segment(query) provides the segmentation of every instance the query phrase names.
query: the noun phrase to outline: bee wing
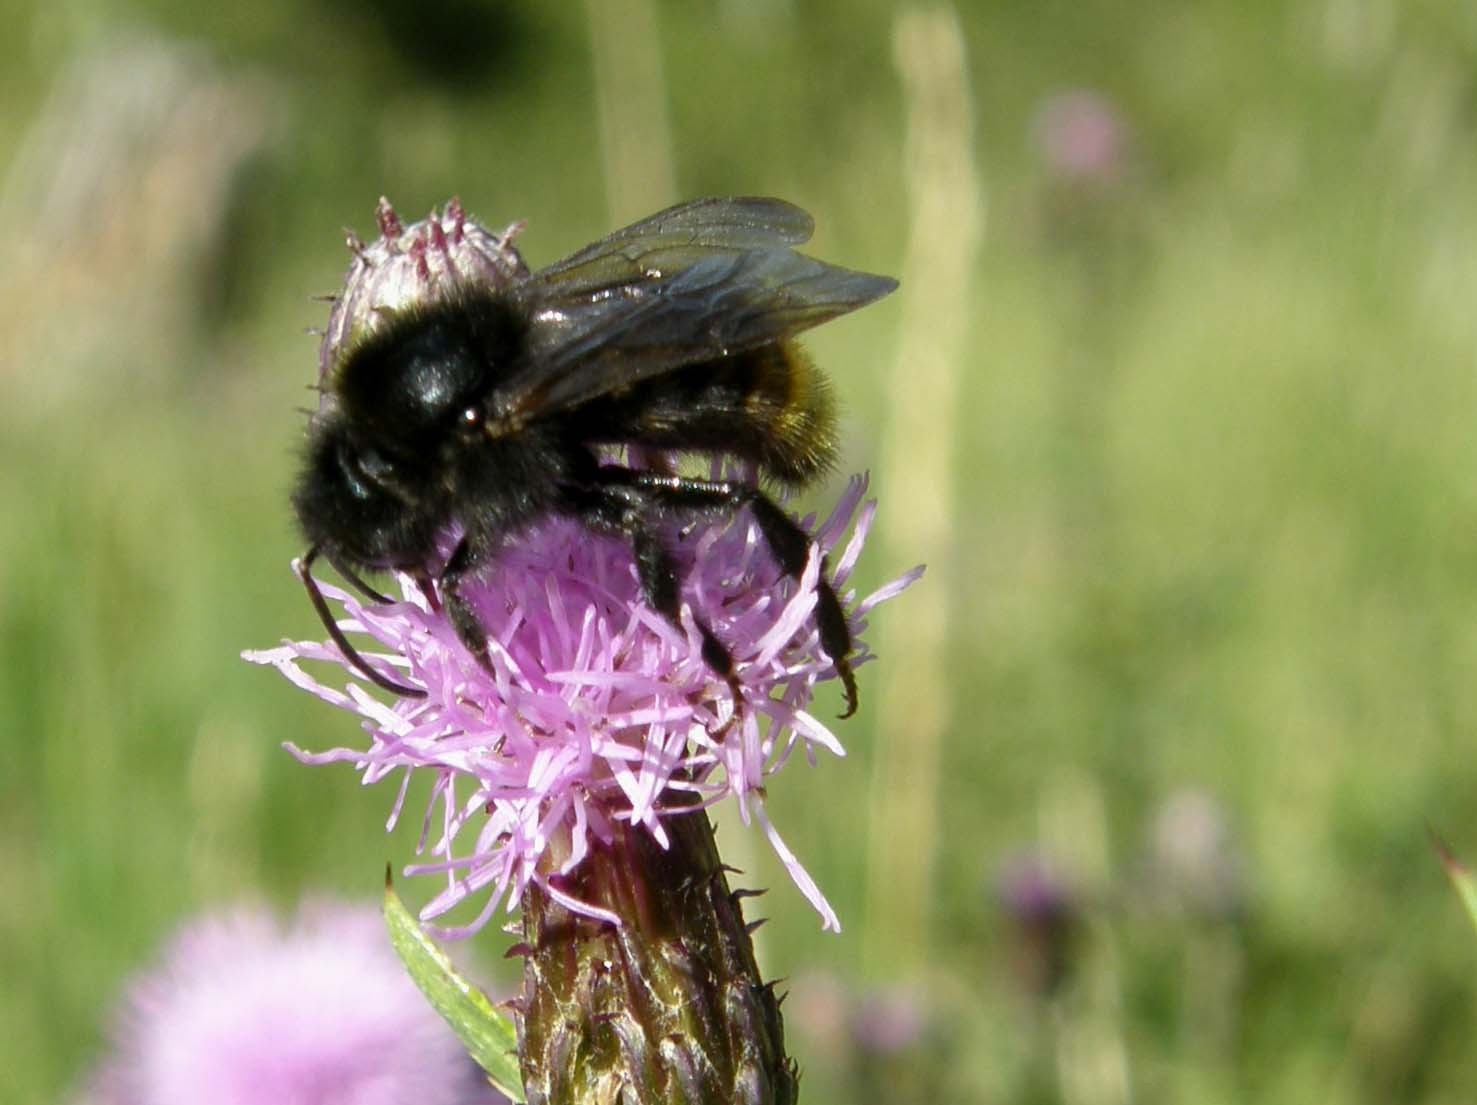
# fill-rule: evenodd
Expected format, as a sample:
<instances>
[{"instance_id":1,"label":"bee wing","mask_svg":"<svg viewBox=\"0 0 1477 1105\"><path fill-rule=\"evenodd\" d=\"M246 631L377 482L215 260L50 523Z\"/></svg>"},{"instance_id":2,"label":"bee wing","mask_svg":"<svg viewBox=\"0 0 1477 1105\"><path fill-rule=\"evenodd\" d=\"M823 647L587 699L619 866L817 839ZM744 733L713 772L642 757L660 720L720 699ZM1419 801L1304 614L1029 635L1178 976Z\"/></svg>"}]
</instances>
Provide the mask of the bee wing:
<instances>
[{"instance_id":1,"label":"bee wing","mask_svg":"<svg viewBox=\"0 0 1477 1105\"><path fill-rule=\"evenodd\" d=\"M832 266L800 254L788 247L808 239L813 222L801 209L774 199L709 199L675 207L616 233L533 275L513 291L527 303L532 320L527 360L498 392L501 411L525 418L568 408L612 390L690 364L784 338L873 301L897 286L891 279Z\"/></svg>"},{"instance_id":2,"label":"bee wing","mask_svg":"<svg viewBox=\"0 0 1477 1105\"><path fill-rule=\"evenodd\" d=\"M799 207L778 199L763 197L711 197L679 204L614 232L539 272L538 277L550 286L560 286L568 293L598 289L638 277L649 270L648 253L666 248L734 250L799 244L809 240L815 227L811 216Z\"/></svg>"}]
</instances>

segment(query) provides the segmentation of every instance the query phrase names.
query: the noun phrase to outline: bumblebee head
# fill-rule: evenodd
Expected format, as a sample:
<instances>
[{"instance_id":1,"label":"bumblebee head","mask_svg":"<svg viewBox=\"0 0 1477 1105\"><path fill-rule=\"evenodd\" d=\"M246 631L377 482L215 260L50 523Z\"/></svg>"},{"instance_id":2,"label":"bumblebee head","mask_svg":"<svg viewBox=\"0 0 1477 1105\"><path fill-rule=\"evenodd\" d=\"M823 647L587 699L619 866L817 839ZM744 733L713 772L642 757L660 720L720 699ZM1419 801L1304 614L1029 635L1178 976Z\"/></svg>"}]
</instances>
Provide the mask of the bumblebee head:
<instances>
[{"instance_id":1,"label":"bumblebee head","mask_svg":"<svg viewBox=\"0 0 1477 1105\"><path fill-rule=\"evenodd\" d=\"M292 498L301 529L310 544L322 548L343 561L373 569L424 565L434 554L436 533L445 519L445 507L436 491L440 481L422 464L355 435L343 416L320 416L311 427L305 463Z\"/></svg>"}]
</instances>

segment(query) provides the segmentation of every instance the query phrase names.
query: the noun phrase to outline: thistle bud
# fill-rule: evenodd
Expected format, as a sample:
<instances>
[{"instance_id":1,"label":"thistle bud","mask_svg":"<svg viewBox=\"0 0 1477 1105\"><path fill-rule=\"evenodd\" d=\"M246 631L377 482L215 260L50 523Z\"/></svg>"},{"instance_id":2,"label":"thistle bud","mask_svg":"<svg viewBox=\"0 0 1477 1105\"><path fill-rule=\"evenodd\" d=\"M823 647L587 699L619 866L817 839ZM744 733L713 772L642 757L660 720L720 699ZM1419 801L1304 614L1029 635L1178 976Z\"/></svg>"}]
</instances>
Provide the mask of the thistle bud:
<instances>
[{"instance_id":1,"label":"thistle bud","mask_svg":"<svg viewBox=\"0 0 1477 1105\"><path fill-rule=\"evenodd\" d=\"M771 985L761 982L738 893L730 889L706 812L696 808L664 819L668 846L663 848L645 828L623 824L566 878L532 884L523 897L524 989L519 1009L520 1051L529 1105L596 1102L786 1105L796 1099L797 1067L785 1054L779 1001ZM591 916L591 908L609 912L610 920ZM574 911L565 893L582 904Z\"/></svg>"}]
</instances>

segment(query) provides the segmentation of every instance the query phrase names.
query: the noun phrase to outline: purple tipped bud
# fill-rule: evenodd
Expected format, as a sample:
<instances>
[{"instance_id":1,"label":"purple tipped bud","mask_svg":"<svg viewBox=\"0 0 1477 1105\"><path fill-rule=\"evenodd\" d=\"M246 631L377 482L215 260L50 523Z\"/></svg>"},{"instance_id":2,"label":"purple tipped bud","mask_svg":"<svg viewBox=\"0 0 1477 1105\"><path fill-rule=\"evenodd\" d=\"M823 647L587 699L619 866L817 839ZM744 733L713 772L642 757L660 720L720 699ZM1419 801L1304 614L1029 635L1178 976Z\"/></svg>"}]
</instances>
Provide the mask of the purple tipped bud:
<instances>
[{"instance_id":1,"label":"purple tipped bud","mask_svg":"<svg viewBox=\"0 0 1477 1105\"><path fill-rule=\"evenodd\" d=\"M523 224L515 223L495 234L468 218L457 199L450 200L442 212L433 212L426 218L406 227L387 199L382 198L376 213L380 236L367 245L351 234L347 242L353 255L343 290L332 308L320 347L320 381L329 375L347 350L380 327L389 313L437 299L463 282L500 288L529 273L513 243Z\"/></svg>"}]
</instances>

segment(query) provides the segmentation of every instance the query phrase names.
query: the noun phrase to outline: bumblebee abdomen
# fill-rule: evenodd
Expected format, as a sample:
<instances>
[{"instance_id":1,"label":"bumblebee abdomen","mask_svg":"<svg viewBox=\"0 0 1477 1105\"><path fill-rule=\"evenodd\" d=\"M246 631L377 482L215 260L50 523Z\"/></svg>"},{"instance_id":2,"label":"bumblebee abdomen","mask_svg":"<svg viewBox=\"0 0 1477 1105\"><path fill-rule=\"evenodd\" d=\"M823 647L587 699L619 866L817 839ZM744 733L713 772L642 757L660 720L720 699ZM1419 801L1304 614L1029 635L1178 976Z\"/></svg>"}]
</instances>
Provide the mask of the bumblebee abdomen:
<instances>
[{"instance_id":1,"label":"bumblebee abdomen","mask_svg":"<svg viewBox=\"0 0 1477 1105\"><path fill-rule=\"evenodd\" d=\"M758 460L769 473L784 483L802 484L824 472L833 462L836 450L834 404L828 379L815 367L813 360L794 342L777 342L738 356L738 369L748 377L749 387L744 397L744 411L763 438Z\"/></svg>"},{"instance_id":2,"label":"bumblebee abdomen","mask_svg":"<svg viewBox=\"0 0 1477 1105\"><path fill-rule=\"evenodd\" d=\"M795 342L781 340L724 357L698 362L590 403L580 411L579 436L590 442L635 444L646 447L733 456L756 462L764 473L786 485L803 485L831 467L836 451L834 406L828 382Z\"/></svg>"}]
</instances>

